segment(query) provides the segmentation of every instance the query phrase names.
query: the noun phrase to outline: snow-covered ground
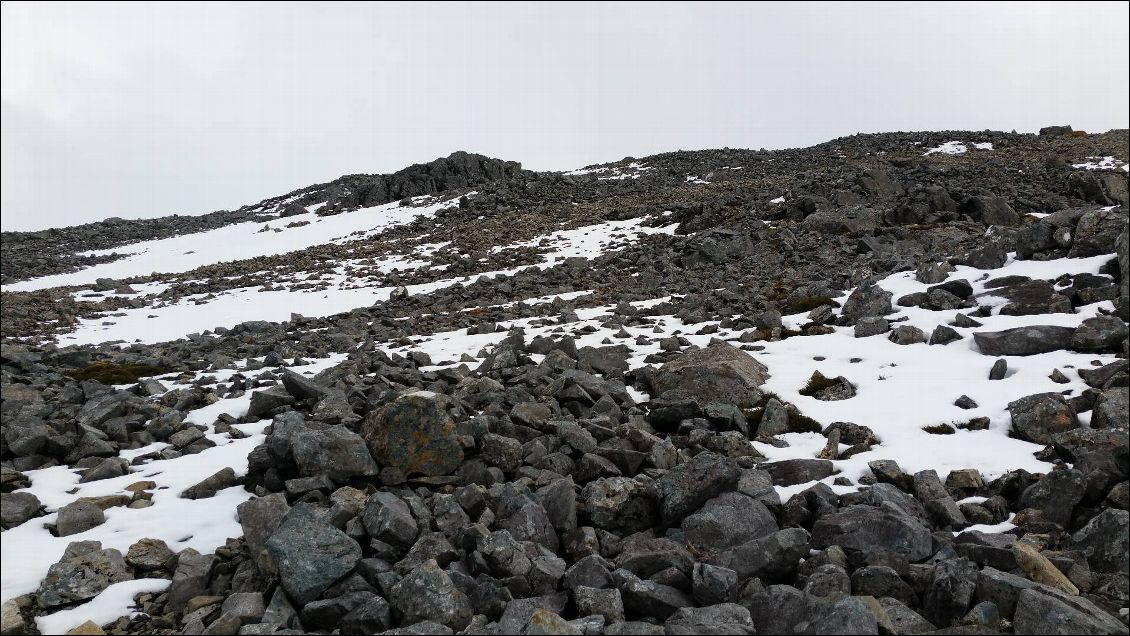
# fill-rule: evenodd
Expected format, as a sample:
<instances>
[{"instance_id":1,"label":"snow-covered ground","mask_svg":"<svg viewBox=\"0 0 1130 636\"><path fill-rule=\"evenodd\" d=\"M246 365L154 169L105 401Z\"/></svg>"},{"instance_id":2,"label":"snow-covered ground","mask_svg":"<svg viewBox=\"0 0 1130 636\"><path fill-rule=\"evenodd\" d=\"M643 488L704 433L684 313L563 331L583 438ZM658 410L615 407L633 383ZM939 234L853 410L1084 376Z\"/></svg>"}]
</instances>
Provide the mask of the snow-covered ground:
<instances>
[{"instance_id":1,"label":"snow-covered ground","mask_svg":"<svg viewBox=\"0 0 1130 636\"><path fill-rule=\"evenodd\" d=\"M103 250L87 251L83 255L102 256L114 253L130 255L119 260L89 267L73 273L41 277L4 286L4 291L30 291L61 286L90 285L100 278L120 279L159 273L182 273L207 265L256 257L286 254L329 243L342 243L359 237L350 235L359 232L368 235L411 222L418 218L431 218L440 210L457 204L458 200L426 202L427 197L419 197L421 205L405 206L393 203L325 217L310 213L272 220L266 223L240 223L202 232L182 235ZM294 228L287 225L306 221L310 224Z\"/></svg>"},{"instance_id":2,"label":"snow-covered ground","mask_svg":"<svg viewBox=\"0 0 1130 636\"><path fill-rule=\"evenodd\" d=\"M922 156L928 156L934 154L939 154L958 155L965 154L969 149L966 143L961 141L949 141L938 146L927 150ZM990 142L979 142L971 144L973 148L980 150L993 150L993 144Z\"/></svg>"},{"instance_id":3,"label":"snow-covered ground","mask_svg":"<svg viewBox=\"0 0 1130 636\"><path fill-rule=\"evenodd\" d=\"M346 272L350 262L346 260L335 273L322 279L329 285L324 289L286 287L264 291L258 286L226 290L211 297L202 294L185 297L171 304L158 303L147 307L120 310L109 316L78 320L74 330L58 337L59 345L86 344L119 341L127 343L154 343L174 340L218 327L230 327L249 320L287 321L293 311L308 317L323 317L387 301L395 287L368 285ZM523 247L533 247L546 250L536 267L550 267L572 257L591 258L636 242L645 235L658 233L673 234L677 225L653 227L643 225L646 217L617 221L613 221L554 232L530 240L492 249L496 252ZM458 283L469 284L481 276L512 275L523 268L512 268L459 277L439 278L430 282L407 286L411 294L428 294ZM431 264L426 258L442 244L429 244L416 250L414 260L395 255L378 259L381 270L422 268Z\"/></svg>"},{"instance_id":4,"label":"snow-covered ground","mask_svg":"<svg viewBox=\"0 0 1130 636\"><path fill-rule=\"evenodd\" d=\"M1092 170L1115 170L1130 171L1130 165L1112 156L1093 156L1091 157L1086 157L1086 161L1072 165L1072 167L1079 169Z\"/></svg>"}]
</instances>

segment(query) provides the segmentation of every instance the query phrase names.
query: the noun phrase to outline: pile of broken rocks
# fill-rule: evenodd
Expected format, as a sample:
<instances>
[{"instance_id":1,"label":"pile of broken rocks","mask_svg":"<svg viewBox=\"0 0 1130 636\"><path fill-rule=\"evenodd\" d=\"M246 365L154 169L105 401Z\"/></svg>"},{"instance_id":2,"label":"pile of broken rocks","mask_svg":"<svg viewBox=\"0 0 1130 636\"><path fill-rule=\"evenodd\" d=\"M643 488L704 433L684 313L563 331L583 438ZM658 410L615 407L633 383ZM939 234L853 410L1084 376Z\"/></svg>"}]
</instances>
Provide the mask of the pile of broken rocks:
<instances>
[{"instance_id":1,"label":"pile of broken rocks","mask_svg":"<svg viewBox=\"0 0 1130 636\"><path fill-rule=\"evenodd\" d=\"M346 362L311 379L283 370L277 386L254 390L246 421L271 420L266 441L251 453L245 479L226 468L182 494L196 499L240 483L257 495L237 509L244 536L205 556L190 549L174 554L162 541L140 540L124 554L89 541L74 542L34 593L4 607L4 634L27 632L33 614L93 597L108 585L137 577L172 578L167 592L140 595L141 614L109 625L110 633L261 634L290 633L502 634L821 633L1126 633L1128 596L1127 430L1125 409L1104 429L1076 428L1056 434L1046 452L1063 465L1044 476L1017 471L988 482L975 469L905 474L893 460L871 461L874 480L861 492L838 495L823 482L782 501L774 487L801 484L834 474L832 462L816 458L766 462L747 441L758 434L764 366L726 342L691 351L635 379L660 396L647 409L635 403L623 379L593 374L593 351L578 352L570 337L530 341L515 331L472 373L461 367L422 372L426 359L356 351ZM79 502L61 510L56 532L67 535L99 524L101 502ZM1017 426L1055 428L1063 414L1056 405L1015 404ZM197 428L181 426L171 452L190 453L203 444ZM998 524L1011 518L1016 527L1006 532L957 531L974 524ZM20 520L8 518L20 493L4 494L5 526ZM5 468L5 492L19 484L19 474ZM98 465L84 479L126 470ZM1125 364L1106 381L1125 388ZM839 424L837 432L849 439L863 428Z\"/></svg>"}]
</instances>

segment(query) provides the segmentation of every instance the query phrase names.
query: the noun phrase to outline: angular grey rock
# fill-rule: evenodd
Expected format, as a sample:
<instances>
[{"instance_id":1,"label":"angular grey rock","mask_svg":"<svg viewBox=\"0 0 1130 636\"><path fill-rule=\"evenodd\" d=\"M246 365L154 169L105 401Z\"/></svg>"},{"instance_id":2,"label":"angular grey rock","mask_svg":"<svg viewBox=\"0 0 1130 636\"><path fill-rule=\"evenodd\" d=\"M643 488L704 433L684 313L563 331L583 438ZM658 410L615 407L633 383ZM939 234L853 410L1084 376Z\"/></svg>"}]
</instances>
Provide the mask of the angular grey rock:
<instances>
[{"instance_id":1,"label":"angular grey rock","mask_svg":"<svg viewBox=\"0 0 1130 636\"><path fill-rule=\"evenodd\" d=\"M678 523L687 515L701 507L705 502L721 493L734 488L740 476L740 470L734 460L711 452L704 452L697 455L689 462L677 466L659 478L656 482L655 487L658 494L660 515L663 523Z\"/></svg>"},{"instance_id":2,"label":"angular grey rock","mask_svg":"<svg viewBox=\"0 0 1130 636\"><path fill-rule=\"evenodd\" d=\"M835 469L833 464L830 460L818 459L800 458L763 463L758 468L769 473L775 486L788 486L801 484L822 479L832 475Z\"/></svg>"},{"instance_id":3,"label":"angular grey rock","mask_svg":"<svg viewBox=\"0 0 1130 636\"><path fill-rule=\"evenodd\" d=\"M177 565L168 592L167 606L171 611L182 612L189 600L207 593L210 578L218 559L215 555L203 555L190 548L178 552Z\"/></svg>"},{"instance_id":4,"label":"angular grey rock","mask_svg":"<svg viewBox=\"0 0 1130 636\"><path fill-rule=\"evenodd\" d=\"M17 526L38 515L42 505L38 498L32 493L24 492L0 493L0 527L7 529Z\"/></svg>"},{"instance_id":5,"label":"angular grey rock","mask_svg":"<svg viewBox=\"0 0 1130 636\"><path fill-rule=\"evenodd\" d=\"M1120 210L1091 210L1083 213L1075 227L1074 237L1067 255L1070 259L1116 253L1118 236L1125 226L1126 212L1124 208ZM1125 177L1121 177L1122 191L1126 192Z\"/></svg>"},{"instance_id":6,"label":"angular grey rock","mask_svg":"<svg viewBox=\"0 0 1130 636\"><path fill-rule=\"evenodd\" d=\"M949 494L936 472L931 469L914 474L914 481L915 496L924 506L936 524L940 526L947 526L955 528L960 528L968 523L954 500Z\"/></svg>"},{"instance_id":7,"label":"angular grey rock","mask_svg":"<svg viewBox=\"0 0 1130 636\"><path fill-rule=\"evenodd\" d=\"M420 565L393 586L390 595L391 605L403 616L405 624L423 621L432 621L446 626L454 630L462 630L469 622L473 613L470 601L464 592L455 586L449 575L440 568L434 558Z\"/></svg>"},{"instance_id":8,"label":"angular grey rock","mask_svg":"<svg viewBox=\"0 0 1130 636\"><path fill-rule=\"evenodd\" d=\"M867 553L877 550L883 550L899 554L911 561L918 561L930 556L933 544L930 530L901 509L889 502L885 502L879 507L860 505L849 506L820 517L813 526L812 539L813 546L822 549L836 544L843 548Z\"/></svg>"},{"instance_id":9,"label":"angular grey rock","mask_svg":"<svg viewBox=\"0 0 1130 636\"><path fill-rule=\"evenodd\" d=\"M516 439L493 433L488 433L481 438L481 455L490 464L496 466L504 471L513 471L522 464L522 444ZM593 447L595 448L595 441Z\"/></svg>"},{"instance_id":10,"label":"angular grey rock","mask_svg":"<svg viewBox=\"0 0 1130 636\"><path fill-rule=\"evenodd\" d=\"M265 497L250 499L237 506L237 516L240 522L248 549L252 556L257 556L264 548L267 540L277 529L290 509L284 493L274 493Z\"/></svg>"},{"instance_id":11,"label":"angular grey rock","mask_svg":"<svg viewBox=\"0 0 1130 636\"><path fill-rule=\"evenodd\" d=\"M859 318L856 322L854 328L854 337L858 338L869 337L885 333L890 330L890 323L886 318L872 316Z\"/></svg>"},{"instance_id":12,"label":"angular grey rock","mask_svg":"<svg viewBox=\"0 0 1130 636\"><path fill-rule=\"evenodd\" d=\"M131 567L144 572L150 572L160 570L170 563L175 555L165 542L158 539L144 538L131 545L125 556L126 561Z\"/></svg>"},{"instance_id":13,"label":"angular grey rock","mask_svg":"<svg viewBox=\"0 0 1130 636\"><path fill-rule=\"evenodd\" d=\"M760 396L759 388L769 377L766 367L745 352L726 343L715 343L705 348L687 352L660 367L651 378L652 395L660 395L669 390L677 389L696 398L701 403L718 402L732 404L740 408L750 408L756 405Z\"/></svg>"},{"instance_id":14,"label":"angular grey rock","mask_svg":"<svg viewBox=\"0 0 1130 636\"><path fill-rule=\"evenodd\" d=\"M105 515L103 510L93 502L80 500L71 503L59 509L56 524L57 535L61 537L81 533L105 523Z\"/></svg>"},{"instance_id":15,"label":"angular grey rock","mask_svg":"<svg viewBox=\"0 0 1130 636\"><path fill-rule=\"evenodd\" d=\"M850 596L840 599L830 604L818 604L813 609L813 615L804 633L819 634L880 634L874 611L862 598Z\"/></svg>"},{"instance_id":16,"label":"angular grey rock","mask_svg":"<svg viewBox=\"0 0 1130 636\"><path fill-rule=\"evenodd\" d=\"M627 544L615 560L615 566L629 571L642 578L648 578L659 572L672 568L677 569L685 575L691 574L694 562L694 558L680 543L664 538L634 540Z\"/></svg>"},{"instance_id":17,"label":"angular grey rock","mask_svg":"<svg viewBox=\"0 0 1130 636\"><path fill-rule=\"evenodd\" d=\"M660 520L658 503L654 485L642 483L633 479L624 477L609 477L596 480L586 484L581 493L582 510L596 527L620 534L628 534L648 529L656 525Z\"/></svg>"},{"instance_id":18,"label":"angular grey rock","mask_svg":"<svg viewBox=\"0 0 1130 636\"><path fill-rule=\"evenodd\" d=\"M874 284L859 286L851 293L841 310L841 316L847 325L855 325L861 318L880 317L890 314L894 311L891 303L892 293Z\"/></svg>"},{"instance_id":19,"label":"angular grey rock","mask_svg":"<svg viewBox=\"0 0 1130 636\"><path fill-rule=\"evenodd\" d=\"M933 331L929 339L929 345L947 345L951 343L965 338L955 330L945 325L938 325Z\"/></svg>"},{"instance_id":20,"label":"angular grey rock","mask_svg":"<svg viewBox=\"0 0 1130 636\"><path fill-rule=\"evenodd\" d=\"M974 220L979 221L987 225L1012 226L1021 224L1021 216L1014 211L1005 198L996 196L972 196L961 205L961 213L970 215Z\"/></svg>"},{"instance_id":21,"label":"angular grey rock","mask_svg":"<svg viewBox=\"0 0 1130 636\"><path fill-rule=\"evenodd\" d=\"M571 477L554 480L537 490L536 495L545 510L552 525L559 532L569 531L577 527L577 496L575 490L575 485Z\"/></svg>"},{"instance_id":22,"label":"angular grey rock","mask_svg":"<svg viewBox=\"0 0 1130 636\"><path fill-rule=\"evenodd\" d=\"M623 602L620 591L616 588L606 589L601 589L583 586L573 588L573 599L578 612L581 616L598 615L603 616L608 623L622 622L625 618Z\"/></svg>"},{"instance_id":23,"label":"angular grey rock","mask_svg":"<svg viewBox=\"0 0 1130 636\"><path fill-rule=\"evenodd\" d=\"M117 549L102 549L100 542L74 542L69 545L63 557L49 568L36 593L36 599L40 608L47 609L79 602L92 598L114 583L133 579L126 561Z\"/></svg>"},{"instance_id":24,"label":"angular grey rock","mask_svg":"<svg viewBox=\"0 0 1130 636\"><path fill-rule=\"evenodd\" d=\"M742 578L754 576L763 579L785 579L794 572L799 561L808 554L810 543L809 533L801 528L788 528L744 543L706 559L709 563L733 570Z\"/></svg>"},{"instance_id":25,"label":"angular grey rock","mask_svg":"<svg viewBox=\"0 0 1130 636\"><path fill-rule=\"evenodd\" d=\"M778 530L776 519L763 503L739 492L727 492L710 500L697 512L686 517L681 524L685 540L700 551L709 552L726 549L744 542L765 536Z\"/></svg>"},{"instance_id":26,"label":"angular grey rock","mask_svg":"<svg viewBox=\"0 0 1130 636\"><path fill-rule=\"evenodd\" d=\"M1080 470L1058 468L1049 472L1038 481L1025 489L1018 502L1024 508L1034 508L1042 511L1046 519L1065 527L1069 525L1075 507L1082 501L1087 489L1087 478Z\"/></svg>"},{"instance_id":27,"label":"angular grey rock","mask_svg":"<svg viewBox=\"0 0 1130 636\"><path fill-rule=\"evenodd\" d=\"M1130 390L1126 387L1114 387L1103 390L1098 396L1094 407L1090 424L1093 429L1125 429L1128 425L1128 418L1130 418Z\"/></svg>"},{"instance_id":28,"label":"angular grey rock","mask_svg":"<svg viewBox=\"0 0 1130 636\"><path fill-rule=\"evenodd\" d=\"M325 475L338 482L344 482L354 477L363 476L373 476L378 474L379 468L373 459L363 438L343 426L338 425L322 430L306 429L295 431L290 440L293 457L301 475L308 476Z\"/></svg>"},{"instance_id":29,"label":"angular grey rock","mask_svg":"<svg viewBox=\"0 0 1130 636\"><path fill-rule=\"evenodd\" d=\"M190 499L199 499L214 497L219 491L236 485L237 479L234 470L230 467L226 467L194 485L184 490L181 494L181 498Z\"/></svg>"},{"instance_id":30,"label":"angular grey rock","mask_svg":"<svg viewBox=\"0 0 1130 636\"><path fill-rule=\"evenodd\" d=\"M963 260L965 265L979 269L991 270L1002 267L1007 261L1008 256L1006 252L1000 248L994 245L984 247L973 250L966 255Z\"/></svg>"},{"instance_id":31,"label":"angular grey rock","mask_svg":"<svg viewBox=\"0 0 1130 636\"><path fill-rule=\"evenodd\" d=\"M409 547L415 541L419 531L418 525L408 505L400 498L390 492L376 492L369 498L361 515L362 522L366 530L371 537L398 547Z\"/></svg>"},{"instance_id":32,"label":"angular grey rock","mask_svg":"<svg viewBox=\"0 0 1130 636\"><path fill-rule=\"evenodd\" d=\"M252 392L251 400L248 412L248 416L256 416L260 417L268 414L276 408L294 403L294 399L282 386L277 386L266 389Z\"/></svg>"},{"instance_id":33,"label":"angular grey rock","mask_svg":"<svg viewBox=\"0 0 1130 636\"><path fill-rule=\"evenodd\" d=\"M977 332L973 334L976 345L983 355L1004 356L1010 355L1026 356L1066 349L1070 346L1075 329L1069 327L1049 326L1026 326L995 332Z\"/></svg>"},{"instance_id":34,"label":"angular grey rock","mask_svg":"<svg viewBox=\"0 0 1130 636\"><path fill-rule=\"evenodd\" d=\"M372 412L363 422L361 432L374 459L383 466L391 466L403 470L407 475L420 474L431 476L449 474L463 462L463 452L456 435L454 422L446 411L449 398L429 391L415 391L401 396L378 411Z\"/></svg>"},{"instance_id":35,"label":"angular grey rock","mask_svg":"<svg viewBox=\"0 0 1130 636\"><path fill-rule=\"evenodd\" d=\"M328 394L330 390L300 375L289 369L284 369L282 376L282 384L285 390L293 397L298 400L313 399L320 399Z\"/></svg>"},{"instance_id":36,"label":"angular grey rock","mask_svg":"<svg viewBox=\"0 0 1130 636\"><path fill-rule=\"evenodd\" d=\"M973 562L963 558L940 561L935 567L932 580L924 596L923 603L923 612L926 618L935 625L950 626L963 617L972 605L978 581L978 568Z\"/></svg>"},{"instance_id":37,"label":"angular grey rock","mask_svg":"<svg viewBox=\"0 0 1130 636\"><path fill-rule=\"evenodd\" d=\"M654 617L664 621L681 608L694 606L694 600L678 589L649 580L641 579L629 571L620 569L612 572L618 590L620 591L625 611L630 615Z\"/></svg>"},{"instance_id":38,"label":"angular grey rock","mask_svg":"<svg viewBox=\"0 0 1130 636\"><path fill-rule=\"evenodd\" d=\"M1070 345L1072 349L1080 351L1107 352L1116 352L1120 350L1123 342L1130 334L1127 325L1122 319L1112 316L1098 316L1083 320L1072 336Z\"/></svg>"},{"instance_id":39,"label":"angular grey rock","mask_svg":"<svg viewBox=\"0 0 1130 636\"><path fill-rule=\"evenodd\" d=\"M756 633L749 610L742 606L734 603L724 603L706 607L687 607L679 609L665 621L666 634L676 635L705 634L747 634L751 635Z\"/></svg>"},{"instance_id":40,"label":"angular grey rock","mask_svg":"<svg viewBox=\"0 0 1130 636\"><path fill-rule=\"evenodd\" d=\"M1042 393L1024 397L1009 403L1008 407L1014 432L1023 439L1040 444L1049 443L1056 434L1078 428L1079 424L1074 408L1059 393Z\"/></svg>"},{"instance_id":41,"label":"angular grey rock","mask_svg":"<svg viewBox=\"0 0 1130 636\"><path fill-rule=\"evenodd\" d=\"M697 602L701 605L711 605L734 600L739 579L737 572L727 568L706 563L695 563L692 573L692 594Z\"/></svg>"},{"instance_id":42,"label":"angular grey rock","mask_svg":"<svg viewBox=\"0 0 1130 636\"><path fill-rule=\"evenodd\" d=\"M303 605L317 598L330 586L351 572L361 557L361 549L356 541L324 520L316 509L304 503L298 503L287 513L279 527L266 543L266 551L279 575L280 583L294 602Z\"/></svg>"},{"instance_id":43,"label":"angular grey rock","mask_svg":"<svg viewBox=\"0 0 1130 636\"><path fill-rule=\"evenodd\" d=\"M887 338L892 342L901 345L908 345L912 344L925 343L927 339L925 333L920 329L916 327L908 325L901 325L894 328Z\"/></svg>"},{"instance_id":44,"label":"angular grey rock","mask_svg":"<svg viewBox=\"0 0 1130 636\"><path fill-rule=\"evenodd\" d=\"M341 630L344 635L364 635L382 632L390 628L393 624L390 605L384 598L374 595L361 605L353 609L341 619Z\"/></svg>"},{"instance_id":45,"label":"angular grey rock","mask_svg":"<svg viewBox=\"0 0 1130 636\"><path fill-rule=\"evenodd\" d=\"M1107 573L1126 573L1130 568L1130 511L1108 508L1093 518L1070 538L1070 545L1075 549L1083 551L1093 571Z\"/></svg>"},{"instance_id":46,"label":"angular grey rock","mask_svg":"<svg viewBox=\"0 0 1130 636\"><path fill-rule=\"evenodd\" d=\"M1085 598L1066 594L1045 586L1039 586L1019 591L1013 620L1015 634L1126 634L1126 626Z\"/></svg>"}]
</instances>

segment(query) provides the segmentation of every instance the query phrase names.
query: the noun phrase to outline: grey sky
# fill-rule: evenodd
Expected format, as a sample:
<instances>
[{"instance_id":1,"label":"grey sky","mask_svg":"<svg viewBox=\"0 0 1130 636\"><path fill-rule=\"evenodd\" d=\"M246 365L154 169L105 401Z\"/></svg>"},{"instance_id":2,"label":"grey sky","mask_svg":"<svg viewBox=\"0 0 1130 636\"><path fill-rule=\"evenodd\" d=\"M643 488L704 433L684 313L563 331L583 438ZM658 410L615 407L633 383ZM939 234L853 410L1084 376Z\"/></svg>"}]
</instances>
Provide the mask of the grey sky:
<instances>
[{"instance_id":1,"label":"grey sky","mask_svg":"<svg viewBox=\"0 0 1130 636\"><path fill-rule=\"evenodd\" d=\"M522 162L527 169L554 170L678 149L805 146L855 132L939 129L1033 130L1061 122L1094 132L1128 126L1130 63L1127 2L1102 4L691 4L625 5L456 4L2 4L2 229L38 229L120 216L129 218L230 209L346 173L388 172L461 149Z\"/></svg>"}]
</instances>

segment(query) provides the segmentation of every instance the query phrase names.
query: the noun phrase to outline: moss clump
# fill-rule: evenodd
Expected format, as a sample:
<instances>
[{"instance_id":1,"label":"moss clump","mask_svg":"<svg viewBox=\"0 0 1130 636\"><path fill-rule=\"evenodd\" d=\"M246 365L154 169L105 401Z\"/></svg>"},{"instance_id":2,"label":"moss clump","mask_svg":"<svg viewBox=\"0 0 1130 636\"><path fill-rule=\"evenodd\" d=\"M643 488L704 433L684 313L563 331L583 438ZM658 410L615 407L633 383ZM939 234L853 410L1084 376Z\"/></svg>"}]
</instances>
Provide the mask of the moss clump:
<instances>
[{"instance_id":1,"label":"moss clump","mask_svg":"<svg viewBox=\"0 0 1130 636\"><path fill-rule=\"evenodd\" d=\"M804 387L798 391L802 395L812 397L820 391L838 385L839 381L836 379L829 379L817 370L812 375Z\"/></svg>"},{"instance_id":2,"label":"moss clump","mask_svg":"<svg viewBox=\"0 0 1130 636\"><path fill-rule=\"evenodd\" d=\"M949 424L944 423L925 427L923 429L926 433L942 435L950 435L956 432L953 426Z\"/></svg>"},{"instance_id":3,"label":"moss clump","mask_svg":"<svg viewBox=\"0 0 1130 636\"><path fill-rule=\"evenodd\" d=\"M830 305L834 307L840 307L839 303L832 298L827 296L812 296L800 298L787 304L787 313L793 314L810 311L818 307L825 305Z\"/></svg>"},{"instance_id":4,"label":"moss clump","mask_svg":"<svg viewBox=\"0 0 1130 636\"><path fill-rule=\"evenodd\" d=\"M765 412L765 408L770 399L776 399L784 405L788 415L787 426L788 432L796 433L801 432L820 432L824 429L818 422L805 415L793 404L783 401L775 394L769 391L762 391L759 399L753 407L741 410L752 430L756 430L760 424Z\"/></svg>"},{"instance_id":5,"label":"moss clump","mask_svg":"<svg viewBox=\"0 0 1130 636\"><path fill-rule=\"evenodd\" d=\"M125 384L137 382L140 378L164 374L167 370L152 365L136 364L121 364L103 361L94 363L82 369L66 372L66 375L77 381L94 380L104 384Z\"/></svg>"},{"instance_id":6,"label":"moss clump","mask_svg":"<svg viewBox=\"0 0 1130 636\"><path fill-rule=\"evenodd\" d=\"M823 429L822 425L818 422L799 411L795 406L790 404L786 408L788 412L788 421L787 425L789 432L796 433L820 433Z\"/></svg>"}]
</instances>

